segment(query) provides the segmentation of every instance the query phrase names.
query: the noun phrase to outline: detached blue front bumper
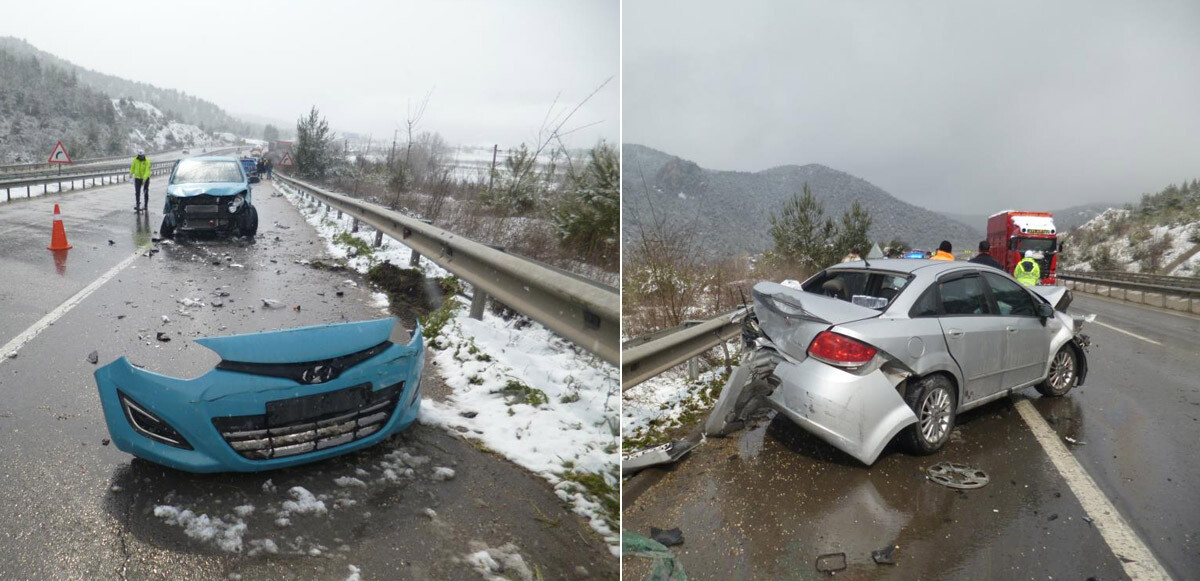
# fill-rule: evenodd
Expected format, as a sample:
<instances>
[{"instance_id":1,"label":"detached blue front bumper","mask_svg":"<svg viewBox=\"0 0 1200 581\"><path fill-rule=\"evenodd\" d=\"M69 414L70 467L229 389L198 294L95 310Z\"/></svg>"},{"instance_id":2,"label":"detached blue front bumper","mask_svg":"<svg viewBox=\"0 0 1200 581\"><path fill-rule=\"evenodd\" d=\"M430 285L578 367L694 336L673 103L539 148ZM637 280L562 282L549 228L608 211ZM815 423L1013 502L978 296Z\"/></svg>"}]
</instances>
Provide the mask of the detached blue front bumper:
<instances>
[{"instance_id":1,"label":"detached blue front bumper","mask_svg":"<svg viewBox=\"0 0 1200 581\"><path fill-rule=\"evenodd\" d=\"M119 449L154 462L190 472L262 471L307 463L368 447L409 426L418 416L421 396L420 384L424 353L421 329L417 326L407 346L389 342L396 318L371 321L323 325L243 335L197 339L223 358L216 368L192 380L177 379L136 368L123 357L94 372L109 433Z\"/></svg>"}]
</instances>

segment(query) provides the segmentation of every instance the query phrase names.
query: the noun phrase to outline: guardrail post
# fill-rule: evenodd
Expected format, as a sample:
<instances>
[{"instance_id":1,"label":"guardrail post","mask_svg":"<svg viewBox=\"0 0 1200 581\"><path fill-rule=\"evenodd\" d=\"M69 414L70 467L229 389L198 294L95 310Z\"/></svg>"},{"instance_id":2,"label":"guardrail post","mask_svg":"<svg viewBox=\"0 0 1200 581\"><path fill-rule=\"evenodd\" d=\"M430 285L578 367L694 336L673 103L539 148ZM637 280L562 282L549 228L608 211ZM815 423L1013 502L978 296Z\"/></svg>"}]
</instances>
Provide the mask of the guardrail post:
<instances>
[{"instance_id":1,"label":"guardrail post","mask_svg":"<svg viewBox=\"0 0 1200 581\"><path fill-rule=\"evenodd\" d=\"M337 218L339 221L342 217L342 212L339 208L337 211Z\"/></svg>"},{"instance_id":2,"label":"guardrail post","mask_svg":"<svg viewBox=\"0 0 1200 581\"><path fill-rule=\"evenodd\" d=\"M482 320L482 318L488 296L484 291L476 287L473 292L469 315L471 319Z\"/></svg>"},{"instance_id":3,"label":"guardrail post","mask_svg":"<svg viewBox=\"0 0 1200 581\"><path fill-rule=\"evenodd\" d=\"M698 358L693 357L687 361L687 376L690 381L694 381L698 379L699 375L699 365Z\"/></svg>"},{"instance_id":4,"label":"guardrail post","mask_svg":"<svg viewBox=\"0 0 1200 581\"><path fill-rule=\"evenodd\" d=\"M411 268L416 268L420 267L421 253L415 250L411 250L410 260L409 264Z\"/></svg>"},{"instance_id":5,"label":"guardrail post","mask_svg":"<svg viewBox=\"0 0 1200 581\"><path fill-rule=\"evenodd\" d=\"M353 221L353 224L351 232L356 234L359 230L359 220L356 216Z\"/></svg>"},{"instance_id":6,"label":"guardrail post","mask_svg":"<svg viewBox=\"0 0 1200 581\"><path fill-rule=\"evenodd\" d=\"M383 231L376 229L376 233L374 243L374 247L378 248L382 245L383 237Z\"/></svg>"}]
</instances>

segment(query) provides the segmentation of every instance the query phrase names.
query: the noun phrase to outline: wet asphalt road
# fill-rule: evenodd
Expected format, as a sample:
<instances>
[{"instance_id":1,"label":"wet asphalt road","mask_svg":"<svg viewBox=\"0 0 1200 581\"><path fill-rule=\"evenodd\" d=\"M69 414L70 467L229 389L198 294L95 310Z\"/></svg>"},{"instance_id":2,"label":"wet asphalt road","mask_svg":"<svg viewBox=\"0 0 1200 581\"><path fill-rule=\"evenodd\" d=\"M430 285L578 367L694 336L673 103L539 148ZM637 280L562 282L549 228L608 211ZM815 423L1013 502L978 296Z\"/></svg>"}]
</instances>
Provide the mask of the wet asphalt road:
<instances>
[{"instance_id":1,"label":"wet asphalt road","mask_svg":"<svg viewBox=\"0 0 1200 581\"><path fill-rule=\"evenodd\" d=\"M846 552L848 569L838 575L857 579L1125 579L1123 567L1094 526L1008 399L963 414L947 448L930 457L914 457L892 447L869 469L781 418L766 418L732 437L709 440L671 470L648 471L625 484L623 528L649 534L649 528L681 527L686 541L674 549L692 579L807 579L825 577L814 568L819 554ZM1195 578L1200 572L1200 496L1194 492L1200 467L1193 450L1200 437L1200 370L1200 320L1078 295L1072 311L1098 314L1099 321L1162 343L1161 347L1098 325L1091 325L1090 375L1085 386L1060 399L1041 398L1033 389L1023 392L1058 434L1084 442L1069 449L1175 579ZM959 492L925 480L923 469L940 461L960 462L986 470L992 481L982 489ZM898 544L897 565L874 564L871 551ZM625 557L625 579L640 579L649 568L646 560Z\"/></svg>"},{"instance_id":2,"label":"wet asphalt road","mask_svg":"<svg viewBox=\"0 0 1200 581\"><path fill-rule=\"evenodd\" d=\"M374 448L329 461L263 474L190 475L138 460L104 443L107 435L87 354L97 349L101 366L122 354L154 371L182 377L200 375L219 359L190 340L197 337L383 316L356 274L311 269L294 261L322 257L324 244L285 199L271 196L266 182L254 188L261 221L257 241L215 240L156 245L160 252L138 259L21 349L17 358L0 362L0 579L226 579L237 573L244 579L345 579L351 564L361 569L363 579L480 579L463 560L474 540L496 547L512 542L545 579L612 579L617 577L617 561L580 518L566 510L545 481L444 431L419 425ZM5 342L151 239L162 217L158 211L136 218L131 207L132 186L123 185L0 205L1 343ZM233 507L252 504L254 512L245 518L244 551L235 554L189 536L152 513L157 505L170 505L234 523ZM293 485L325 497L329 515L292 515L292 525L280 528L274 520ZM50 208L60 203L73 250L57 264L43 247L48 243ZM416 477L393 483L382 477L385 465L402 454L430 459L415 466ZM453 467L457 476L445 482L431 478L436 466ZM207 303L182 315L177 300L187 297ZM150 207L161 208L164 180L155 180ZM426 364L426 393L437 393L437 372ZM265 539L274 543L277 553L248 554ZM358 477L366 486L337 486L335 477ZM211 304L216 289L230 292L221 308ZM262 309L262 298L278 299L286 308ZM154 339L158 331L169 333L169 344Z\"/></svg>"}]
</instances>

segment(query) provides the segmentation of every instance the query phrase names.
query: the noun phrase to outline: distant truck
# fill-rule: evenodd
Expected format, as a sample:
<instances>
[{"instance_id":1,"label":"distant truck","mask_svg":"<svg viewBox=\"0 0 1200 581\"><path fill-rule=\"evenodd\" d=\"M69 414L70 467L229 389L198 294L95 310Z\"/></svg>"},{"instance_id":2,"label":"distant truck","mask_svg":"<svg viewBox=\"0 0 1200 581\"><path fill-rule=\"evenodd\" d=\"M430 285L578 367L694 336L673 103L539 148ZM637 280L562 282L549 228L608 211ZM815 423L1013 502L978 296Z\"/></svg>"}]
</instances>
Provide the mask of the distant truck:
<instances>
[{"instance_id":1,"label":"distant truck","mask_svg":"<svg viewBox=\"0 0 1200 581\"><path fill-rule=\"evenodd\" d=\"M1035 251L1041 275L1040 285L1052 285L1056 283L1056 273L1058 248L1058 237L1052 214L1048 212L1026 212L1009 210L989 216L987 227L987 240L990 246L990 254L1007 272L1012 273L1027 251Z\"/></svg>"}]
</instances>

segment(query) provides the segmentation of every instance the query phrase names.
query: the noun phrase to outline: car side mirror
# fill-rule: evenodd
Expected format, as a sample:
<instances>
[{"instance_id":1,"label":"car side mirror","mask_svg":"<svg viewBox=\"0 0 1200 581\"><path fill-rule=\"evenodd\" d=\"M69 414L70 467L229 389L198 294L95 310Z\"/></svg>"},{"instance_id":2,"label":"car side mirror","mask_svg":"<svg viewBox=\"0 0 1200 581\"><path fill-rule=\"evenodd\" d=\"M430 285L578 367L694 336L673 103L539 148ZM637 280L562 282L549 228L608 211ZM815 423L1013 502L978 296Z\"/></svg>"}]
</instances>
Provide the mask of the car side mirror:
<instances>
[{"instance_id":1,"label":"car side mirror","mask_svg":"<svg viewBox=\"0 0 1200 581\"><path fill-rule=\"evenodd\" d=\"M1046 303L1039 302L1037 305L1037 314L1043 321L1054 316L1054 308L1050 305Z\"/></svg>"}]
</instances>

